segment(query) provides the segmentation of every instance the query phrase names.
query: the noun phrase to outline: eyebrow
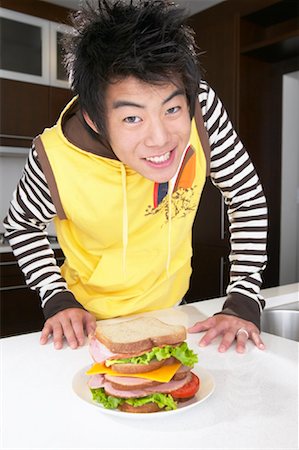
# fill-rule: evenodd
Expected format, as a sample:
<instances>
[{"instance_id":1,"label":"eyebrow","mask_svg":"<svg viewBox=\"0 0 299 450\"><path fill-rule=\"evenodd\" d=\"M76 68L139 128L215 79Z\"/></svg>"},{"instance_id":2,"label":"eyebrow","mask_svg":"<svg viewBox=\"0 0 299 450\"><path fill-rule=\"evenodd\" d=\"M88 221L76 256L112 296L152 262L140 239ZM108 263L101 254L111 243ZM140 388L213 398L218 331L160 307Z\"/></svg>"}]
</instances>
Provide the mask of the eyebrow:
<instances>
[{"instance_id":1,"label":"eyebrow","mask_svg":"<svg viewBox=\"0 0 299 450\"><path fill-rule=\"evenodd\" d=\"M130 101L122 100L118 100L112 103L114 104L112 105L113 109L115 109L128 106L135 107L143 109L145 108L145 105L137 103ZM185 91L183 89L179 88L178 88L165 99L163 100L162 105L164 105L174 98L174 97L182 95L185 95Z\"/></svg>"}]
</instances>

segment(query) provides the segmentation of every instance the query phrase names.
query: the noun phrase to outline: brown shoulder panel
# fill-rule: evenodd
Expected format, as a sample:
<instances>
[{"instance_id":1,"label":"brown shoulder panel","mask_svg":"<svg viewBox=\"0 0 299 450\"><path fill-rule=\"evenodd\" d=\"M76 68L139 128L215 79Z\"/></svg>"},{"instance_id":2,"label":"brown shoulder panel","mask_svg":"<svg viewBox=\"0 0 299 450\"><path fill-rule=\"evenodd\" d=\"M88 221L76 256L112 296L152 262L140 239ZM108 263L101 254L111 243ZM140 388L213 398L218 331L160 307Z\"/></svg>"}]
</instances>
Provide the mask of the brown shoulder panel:
<instances>
[{"instance_id":1,"label":"brown shoulder panel","mask_svg":"<svg viewBox=\"0 0 299 450\"><path fill-rule=\"evenodd\" d=\"M195 110L195 116L194 114L197 129L204 152L206 160L206 176L207 178L210 174L210 160L211 154L210 145L209 143L207 131L205 127L201 109L200 105L198 101L196 101Z\"/></svg>"},{"instance_id":2,"label":"brown shoulder panel","mask_svg":"<svg viewBox=\"0 0 299 450\"><path fill-rule=\"evenodd\" d=\"M36 149L40 163L47 181L51 194L52 200L54 204L56 209L57 215L61 220L68 219L63 208L61 200L59 194L55 178L41 139L39 135L38 137L34 139L34 145Z\"/></svg>"}]
</instances>

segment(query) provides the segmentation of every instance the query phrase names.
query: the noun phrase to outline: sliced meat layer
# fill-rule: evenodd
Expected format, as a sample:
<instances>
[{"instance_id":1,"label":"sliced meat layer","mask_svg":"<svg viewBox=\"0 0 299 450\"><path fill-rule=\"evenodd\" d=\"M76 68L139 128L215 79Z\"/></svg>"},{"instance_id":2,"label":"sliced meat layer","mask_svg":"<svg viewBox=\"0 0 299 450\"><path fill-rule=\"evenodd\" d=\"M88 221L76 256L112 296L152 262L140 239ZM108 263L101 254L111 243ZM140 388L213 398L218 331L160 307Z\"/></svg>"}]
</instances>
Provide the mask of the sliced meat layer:
<instances>
[{"instance_id":1,"label":"sliced meat layer","mask_svg":"<svg viewBox=\"0 0 299 450\"><path fill-rule=\"evenodd\" d=\"M106 360L116 355L110 351L107 347L100 343L96 337L92 335L89 339L89 350L90 354L94 361L100 363L105 361Z\"/></svg>"},{"instance_id":2,"label":"sliced meat layer","mask_svg":"<svg viewBox=\"0 0 299 450\"><path fill-rule=\"evenodd\" d=\"M144 389L134 389L128 390L118 389L114 388L110 382L105 382L104 388L106 393L106 394L111 395L115 397L126 398L133 398L144 397L148 395L148 391Z\"/></svg>"},{"instance_id":3,"label":"sliced meat layer","mask_svg":"<svg viewBox=\"0 0 299 450\"><path fill-rule=\"evenodd\" d=\"M144 397L151 394L156 392L163 393L170 393L175 390L179 389L191 380L191 373L188 373L184 379L180 380L172 380L167 383L160 383L155 386L150 386L146 388L134 389L128 390L118 389L114 388L111 382L106 381L104 387L106 393L113 396L123 398L131 398Z\"/></svg>"},{"instance_id":4,"label":"sliced meat layer","mask_svg":"<svg viewBox=\"0 0 299 450\"><path fill-rule=\"evenodd\" d=\"M88 384L89 388L94 389L100 388L104 387L105 383L105 376L101 374L97 374L89 377L88 382Z\"/></svg>"},{"instance_id":5,"label":"sliced meat layer","mask_svg":"<svg viewBox=\"0 0 299 450\"><path fill-rule=\"evenodd\" d=\"M126 377L122 377L109 375L105 375L105 377L106 381L110 382L115 389L129 390L136 389L141 389L161 384L159 382L143 378Z\"/></svg>"},{"instance_id":6,"label":"sliced meat layer","mask_svg":"<svg viewBox=\"0 0 299 450\"><path fill-rule=\"evenodd\" d=\"M150 387L146 389L148 393L152 393L157 392L166 394L181 388L191 380L192 376L191 372L190 372L186 374L185 378L184 378L180 380L175 380L173 379L167 383L162 383L158 386L158 390L154 387Z\"/></svg>"},{"instance_id":7,"label":"sliced meat layer","mask_svg":"<svg viewBox=\"0 0 299 450\"><path fill-rule=\"evenodd\" d=\"M89 351L91 356L94 361L99 363L103 362L107 360L120 359L124 359L124 358L140 356L144 354L145 353L144 351L140 352L133 353L127 354L120 353L118 354L112 352L102 343L94 336L90 336L89 339Z\"/></svg>"},{"instance_id":8,"label":"sliced meat layer","mask_svg":"<svg viewBox=\"0 0 299 450\"><path fill-rule=\"evenodd\" d=\"M191 367L183 365L181 365L173 377L172 380L178 380L182 379L191 371Z\"/></svg>"}]
</instances>

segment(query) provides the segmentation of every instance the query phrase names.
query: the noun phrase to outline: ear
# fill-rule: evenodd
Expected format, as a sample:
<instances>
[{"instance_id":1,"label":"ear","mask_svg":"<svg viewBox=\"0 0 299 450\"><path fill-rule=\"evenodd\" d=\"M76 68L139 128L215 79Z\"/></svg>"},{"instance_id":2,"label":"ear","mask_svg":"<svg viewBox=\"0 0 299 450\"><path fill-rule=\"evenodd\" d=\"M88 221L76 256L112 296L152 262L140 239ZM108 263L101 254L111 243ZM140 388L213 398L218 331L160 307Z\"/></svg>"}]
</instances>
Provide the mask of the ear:
<instances>
[{"instance_id":1,"label":"ear","mask_svg":"<svg viewBox=\"0 0 299 450\"><path fill-rule=\"evenodd\" d=\"M84 111L82 111L82 112L84 119L91 129L97 133L98 133L98 131L95 125L91 119L90 118L88 114Z\"/></svg>"}]
</instances>

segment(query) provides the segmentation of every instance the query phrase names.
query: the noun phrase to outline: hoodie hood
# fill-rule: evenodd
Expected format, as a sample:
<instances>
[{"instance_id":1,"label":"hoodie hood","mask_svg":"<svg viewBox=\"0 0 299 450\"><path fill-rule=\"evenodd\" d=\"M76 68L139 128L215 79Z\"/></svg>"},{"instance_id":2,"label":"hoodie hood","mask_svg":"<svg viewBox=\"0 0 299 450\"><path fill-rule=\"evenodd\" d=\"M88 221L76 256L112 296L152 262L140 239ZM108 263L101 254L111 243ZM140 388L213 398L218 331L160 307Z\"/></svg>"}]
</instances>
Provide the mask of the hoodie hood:
<instances>
[{"instance_id":1,"label":"hoodie hood","mask_svg":"<svg viewBox=\"0 0 299 450\"><path fill-rule=\"evenodd\" d=\"M60 119L61 121L61 128L64 135L68 141L77 147L96 155L116 160L118 159L114 153L108 141L101 138L99 134L92 130L84 119L79 103L78 98L76 96L63 112Z\"/></svg>"}]
</instances>

